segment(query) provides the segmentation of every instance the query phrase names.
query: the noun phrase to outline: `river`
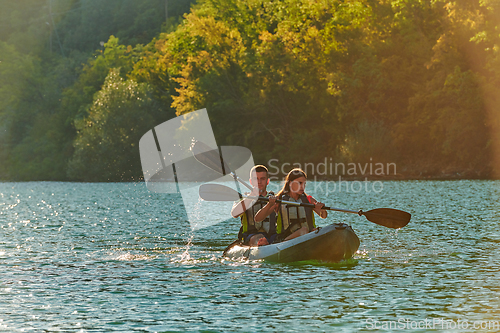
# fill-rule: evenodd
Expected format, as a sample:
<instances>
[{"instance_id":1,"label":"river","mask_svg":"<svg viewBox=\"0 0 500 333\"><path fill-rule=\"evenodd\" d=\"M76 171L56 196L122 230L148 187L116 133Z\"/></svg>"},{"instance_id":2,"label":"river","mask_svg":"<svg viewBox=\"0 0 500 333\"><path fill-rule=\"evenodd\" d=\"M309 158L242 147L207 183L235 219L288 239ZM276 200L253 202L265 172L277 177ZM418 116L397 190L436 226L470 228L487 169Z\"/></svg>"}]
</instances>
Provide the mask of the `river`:
<instances>
[{"instance_id":1,"label":"river","mask_svg":"<svg viewBox=\"0 0 500 333\"><path fill-rule=\"evenodd\" d=\"M326 220L316 221L319 226L342 221L351 225L361 240L361 245L353 260L343 264L311 262L288 264L228 260L221 257L223 249L235 239L239 226L239 220L231 219L212 226L192 231L180 194L149 193L144 183L76 183L52 182L0 183L0 330L12 332L31 331L111 332L220 331L324 332L328 331L343 332L406 329L472 331L498 331L500 318L500 209L500 181L456 180L452 181L382 181L372 187L335 189L327 194L319 184L308 183L306 191L330 206L355 210L387 207L405 210L412 214L412 220L404 229L396 230L381 227L353 214L331 212ZM270 188L278 189L278 183L273 183Z\"/></svg>"}]
</instances>

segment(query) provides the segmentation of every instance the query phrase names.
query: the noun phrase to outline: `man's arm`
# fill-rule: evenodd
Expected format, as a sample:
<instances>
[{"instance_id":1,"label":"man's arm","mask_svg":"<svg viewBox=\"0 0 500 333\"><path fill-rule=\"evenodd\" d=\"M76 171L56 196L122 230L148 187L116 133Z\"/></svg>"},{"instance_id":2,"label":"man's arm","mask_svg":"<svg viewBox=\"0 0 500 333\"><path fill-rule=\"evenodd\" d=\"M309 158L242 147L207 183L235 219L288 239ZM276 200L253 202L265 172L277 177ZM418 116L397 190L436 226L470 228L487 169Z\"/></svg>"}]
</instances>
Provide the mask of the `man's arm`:
<instances>
[{"instance_id":1,"label":"man's arm","mask_svg":"<svg viewBox=\"0 0 500 333\"><path fill-rule=\"evenodd\" d=\"M239 217L240 216L256 202L256 199L244 198L245 199L241 200L233 205L233 207L231 211L231 216L235 218ZM256 186L252 191L249 196L254 197L258 197L259 195L259 190Z\"/></svg>"},{"instance_id":2,"label":"man's arm","mask_svg":"<svg viewBox=\"0 0 500 333\"><path fill-rule=\"evenodd\" d=\"M234 204L232 209L231 212L231 216L235 218L239 217L240 216L249 208L254 204L256 200L248 199L246 198Z\"/></svg>"}]
</instances>

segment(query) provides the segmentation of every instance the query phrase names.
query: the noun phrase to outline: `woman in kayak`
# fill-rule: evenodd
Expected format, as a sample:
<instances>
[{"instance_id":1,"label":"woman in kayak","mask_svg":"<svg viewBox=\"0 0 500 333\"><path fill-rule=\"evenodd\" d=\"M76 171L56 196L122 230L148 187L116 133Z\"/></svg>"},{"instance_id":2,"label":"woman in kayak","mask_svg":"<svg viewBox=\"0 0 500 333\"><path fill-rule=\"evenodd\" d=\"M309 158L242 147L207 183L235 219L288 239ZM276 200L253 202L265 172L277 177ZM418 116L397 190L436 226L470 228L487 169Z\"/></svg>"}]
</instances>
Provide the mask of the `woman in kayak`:
<instances>
[{"instance_id":1,"label":"woman in kayak","mask_svg":"<svg viewBox=\"0 0 500 333\"><path fill-rule=\"evenodd\" d=\"M313 211L317 213L322 218L327 218L327 210L320 209L325 205L305 193L305 189L307 176L303 170L297 168L290 171L286 177L284 185L276 197L271 196L267 205L258 211L254 218L256 222L262 221L273 212L278 213L276 230L278 235L275 241L289 240L308 233L316 229ZM285 201L290 201L308 203L312 203L316 206L314 208L276 203L277 199Z\"/></svg>"}]
</instances>

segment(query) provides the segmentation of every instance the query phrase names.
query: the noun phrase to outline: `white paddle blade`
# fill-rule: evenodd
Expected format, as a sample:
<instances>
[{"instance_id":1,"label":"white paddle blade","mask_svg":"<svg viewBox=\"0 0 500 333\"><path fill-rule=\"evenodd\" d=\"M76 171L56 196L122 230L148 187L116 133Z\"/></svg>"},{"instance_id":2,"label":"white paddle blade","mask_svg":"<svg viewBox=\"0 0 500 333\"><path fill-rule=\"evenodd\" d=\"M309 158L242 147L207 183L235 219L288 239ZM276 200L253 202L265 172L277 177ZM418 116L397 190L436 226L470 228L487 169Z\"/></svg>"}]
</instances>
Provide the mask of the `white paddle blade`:
<instances>
[{"instance_id":1,"label":"white paddle blade","mask_svg":"<svg viewBox=\"0 0 500 333\"><path fill-rule=\"evenodd\" d=\"M217 184L202 184L199 189L199 194L202 199L206 201L238 201L242 196L236 191L229 187Z\"/></svg>"},{"instance_id":2,"label":"white paddle blade","mask_svg":"<svg viewBox=\"0 0 500 333\"><path fill-rule=\"evenodd\" d=\"M200 186L199 192L200 198L206 201L233 201L234 203L232 211L232 216L237 216L241 215L244 211L249 209L257 202L258 198L256 197L244 197L239 193L231 188L223 185L215 184L204 184Z\"/></svg>"}]
</instances>

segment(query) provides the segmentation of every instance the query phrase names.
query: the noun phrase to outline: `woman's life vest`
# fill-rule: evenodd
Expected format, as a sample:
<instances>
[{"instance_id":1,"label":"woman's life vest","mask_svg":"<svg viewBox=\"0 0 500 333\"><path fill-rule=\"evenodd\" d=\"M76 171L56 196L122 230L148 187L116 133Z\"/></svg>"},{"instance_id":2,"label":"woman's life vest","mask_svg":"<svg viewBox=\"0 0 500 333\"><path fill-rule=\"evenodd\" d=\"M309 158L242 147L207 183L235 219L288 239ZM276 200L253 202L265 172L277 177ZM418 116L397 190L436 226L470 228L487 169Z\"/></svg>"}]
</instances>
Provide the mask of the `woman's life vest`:
<instances>
[{"instance_id":1,"label":"woman's life vest","mask_svg":"<svg viewBox=\"0 0 500 333\"><path fill-rule=\"evenodd\" d=\"M277 218L277 224L276 231L278 234L282 234L282 238L286 237L302 227L307 226L309 231L313 230L316 227L315 222L313 208L309 207L281 204L279 210ZM310 203L308 197L304 194L301 195L298 200L295 200L285 193L278 199L285 201L293 201L306 203Z\"/></svg>"}]
</instances>

